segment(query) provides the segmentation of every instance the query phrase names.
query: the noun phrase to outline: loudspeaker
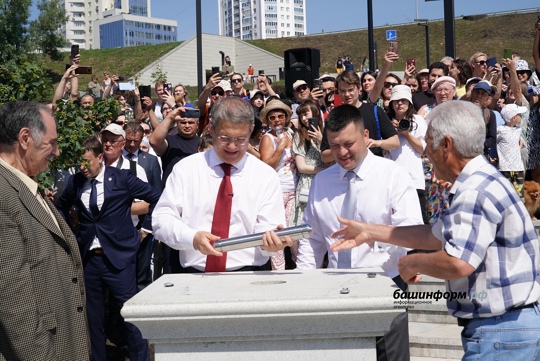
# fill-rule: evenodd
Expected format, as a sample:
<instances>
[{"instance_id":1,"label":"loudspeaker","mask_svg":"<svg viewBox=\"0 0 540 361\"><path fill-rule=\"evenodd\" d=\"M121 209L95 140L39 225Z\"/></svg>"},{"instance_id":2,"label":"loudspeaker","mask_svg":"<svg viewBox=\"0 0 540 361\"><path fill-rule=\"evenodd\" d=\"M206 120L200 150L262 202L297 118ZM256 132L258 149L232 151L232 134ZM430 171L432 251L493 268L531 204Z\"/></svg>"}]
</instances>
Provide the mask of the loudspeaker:
<instances>
[{"instance_id":1,"label":"loudspeaker","mask_svg":"<svg viewBox=\"0 0 540 361\"><path fill-rule=\"evenodd\" d=\"M284 52L285 80L285 84L287 97L291 98L294 97L294 92L292 86L296 80L303 80L307 82L310 88L313 88L314 80L319 77L320 59L320 50L315 48L298 48L294 49L289 49Z\"/></svg>"}]
</instances>

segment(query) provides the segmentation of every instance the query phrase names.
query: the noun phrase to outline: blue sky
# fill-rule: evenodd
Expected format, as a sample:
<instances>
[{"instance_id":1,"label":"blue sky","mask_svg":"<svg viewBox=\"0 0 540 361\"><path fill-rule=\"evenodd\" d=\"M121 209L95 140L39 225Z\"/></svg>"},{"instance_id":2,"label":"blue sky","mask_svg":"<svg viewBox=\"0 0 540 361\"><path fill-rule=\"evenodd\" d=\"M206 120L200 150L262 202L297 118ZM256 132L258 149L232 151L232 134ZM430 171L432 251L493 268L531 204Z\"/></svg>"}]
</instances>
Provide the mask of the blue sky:
<instances>
[{"instance_id":1,"label":"blue sky","mask_svg":"<svg viewBox=\"0 0 540 361\"><path fill-rule=\"evenodd\" d=\"M307 30L308 34L337 31L363 28L367 28L367 0L306 0L307 22ZM196 0L152 0L152 16L157 17L178 20L178 40L185 40L195 35L196 31ZM373 0L373 17L375 26L391 25L411 22L416 16L416 0ZM540 10L540 3L536 0L493 0L489 1L469 0L454 0L455 16L479 14L532 8L535 4ZM202 0L202 29L203 33L218 34L218 0ZM431 1L417 0L418 6L418 17L432 20L444 18L443 1Z\"/></svg>"},{"instance_id":2,"label":"blue sky","mask_svg":"<svg viewBox=\"0 0 540 361\"><path fill-rule=\"evenodd\" d=\"M367 28L367 0L306 0L307 18L307 30L308 34L346 30ZM398 24L410 22L416 17L416 4L418 4L418 17L431 20L443 18L443 1L405 0L373 0L373 11L374 25L378 26ZM178 24L178 40L187 40L196 34L196 0L151 0L152 12L153 17L177 20ZM534 7L535 2L540 13L540 3L536 0L493 0L489 1L471 0L454 0L455 16L479 14L527 9ZM218 34L218 0L202 0L202 29L203 33ZM38 0L33 0L32 19L37 16L36 4Z\"/></svg>"}]
</instances>

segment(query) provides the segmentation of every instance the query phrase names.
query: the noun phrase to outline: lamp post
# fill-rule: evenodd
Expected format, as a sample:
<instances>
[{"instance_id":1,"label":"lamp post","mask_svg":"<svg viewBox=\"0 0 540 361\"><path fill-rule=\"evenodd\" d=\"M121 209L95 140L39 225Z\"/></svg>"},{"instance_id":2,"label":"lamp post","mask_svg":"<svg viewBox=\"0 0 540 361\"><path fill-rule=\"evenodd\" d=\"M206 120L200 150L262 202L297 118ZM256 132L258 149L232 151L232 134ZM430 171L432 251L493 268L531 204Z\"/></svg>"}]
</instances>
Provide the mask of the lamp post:
<instances>
[{"instance_id":1,"label":"lamp post","mask_svg":"<svg viewBox=\"0 0 540 361\"><path fill-rule=\"evenodd\" d=\"M425 28L425 32L426 52L426 56L427 68L429 68L430 64L430 56L429 29L429 24L428 19L414 19L414 21L418 23L417 25L426 27Z\"/></svg>"}]
</instances>

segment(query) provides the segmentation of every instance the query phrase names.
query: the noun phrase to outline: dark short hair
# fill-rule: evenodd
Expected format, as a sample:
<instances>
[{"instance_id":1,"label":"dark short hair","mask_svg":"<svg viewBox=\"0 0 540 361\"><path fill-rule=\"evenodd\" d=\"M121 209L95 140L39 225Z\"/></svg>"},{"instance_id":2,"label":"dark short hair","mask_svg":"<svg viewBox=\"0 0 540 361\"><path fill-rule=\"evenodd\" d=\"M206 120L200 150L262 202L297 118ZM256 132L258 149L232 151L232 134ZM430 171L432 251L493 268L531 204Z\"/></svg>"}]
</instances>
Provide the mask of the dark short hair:
<instances>
[{"instance_id":1,"label":"dark short hair","mask_svg":"<svg viewBox=\"0 0 540 361\"><path fill-rule=\"evenodd\" d=\"M132 134L136 134L138 132L142 133L144 136L144 128L138 122L134 121L129 121L124 127L124 129L126 133L128 132Z\"/></svg>"},{"instance_id":2,"label":"dark short hair","mask_svg":"<svg viewBox=\"0 0 540 361\"><path fill-rule=\"evenodd\" d=\"M348 104L344 104L334 108L329 114L326 120L325 124L325 128L327 131L336 132L341 130L345 128L349 123L354 123L357 128L364 129L364 124L362 116L360 110L356 107L352 105Z\"/></svg>"},{"instance_id":3,"label":"dark short hair","mask_svg":"<svg viewBox=\"0 0 540 361\"><path fill-rule=\"evenodd\" d=\"M429 73L427 74L430 74L432 69L436 68L437 69L442 69L445 76L448 76L449 74L449 67L445 64L441 62L433 62L429 67Z\"/></svg>"},{"instance_id":4,"label":"dark short hair","mask_svg":"<svg viewBox=\"0 0 540 361\"><path fill-rule=\"evenodd\" d=\"M209 146L213 146L213 140L211 134L208 133L203 135L199 138L198 148L202 150L206 149Z\"/></svg>"},{"instance_id":5,"label":"dark short hair","mask_svg":"<svg viewBox=\"0 0 540 361\"><path fill-rule=\"evenodd\" d=\"M41 111L51 114L51 110L44 105L36 102L26 101L6 102L0 109L0 144L9 146L13 146L18 140L20 132L22 128L28 128L33 139L37 142L41 142L42 136L47 131Z\"/></svg>"},{"instance_id":6,"label":"dark short hair","mask_svg":"<svg viewBox=\"0 0 540 361\"><path fill-rule=\"evenodd\" d=\"M85 153L90 150L96 158L97 157L101 154L103 153L103 147L98 135L94 135L82 141L82 147Z\"/></svg>"}]
</instances>

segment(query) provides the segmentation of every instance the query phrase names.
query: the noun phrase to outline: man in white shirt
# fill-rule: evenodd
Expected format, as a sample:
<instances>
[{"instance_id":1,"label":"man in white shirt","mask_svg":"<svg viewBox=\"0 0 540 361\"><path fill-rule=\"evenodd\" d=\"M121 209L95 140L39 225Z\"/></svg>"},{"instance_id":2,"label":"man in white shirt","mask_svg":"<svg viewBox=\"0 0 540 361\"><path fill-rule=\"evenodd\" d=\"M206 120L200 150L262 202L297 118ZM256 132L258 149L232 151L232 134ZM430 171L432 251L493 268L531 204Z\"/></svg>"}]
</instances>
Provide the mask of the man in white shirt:
<instances>
[{"instance_id":1,"label":"man in white shirt","mask_svg":"<svg viewBox=\"0 0 540 361\"><path fill-rule=\"evenodd\" d=\"M226 257L223 271L249 271L264 270L269 259L269 252L276 252L293 243L288 237L284 243L272 230L283 227L285 219L280 183L275 170L247 153L249 138L253 128L254 115L252 105L237 97L225 97L216 101L212 109L212 115L209 131L213 140L213 148L207 152L195 154L185 158L176 164L167 180L163 194L154 212L153 230L156 237L171 247L180 251L180 263L186 272L214 272L207 268L207 259ZM261 232L265 232L262 246L223 253L216 250L212 244L221 238L211 232L219 189L227 176L224 167L230 167L230 183L233 191L227 195L232 197L228 227L228 237L233 237ZM178 108L172 112L180 112Z\"/></svg>"},{"instance_id":2,"label":"man in white shirt","mask_svg":"<svg viewBox=\"0 0 540 361\"><path fill-rule=\"evenodd\" d=\"M345 104L332 110L327 119L325 126L331 151L336 164L317 174L311 186L304 221L313 228L313 235L308 239L300 240L297 265L299 269L317 268L321 267L325 253L328 252L328 268L342 268L383 267L386 273L401 287L405 287L404 283L399 277L397 266L398 258L406 254L406 249L378 242L372 248L365 244L363 248L355 248L350 255L348 266L343 266L339 259L343 255L330 251L330 245L336 241L329 236L334 230L340 228L337 216L342 215L344 201L349 188L349 181L346 177L349 170L354 172L355 191L351 194L355 200L354 218L391 225L406 225L423 224L418 197L410 176L407 171L390 160L375 156L367 147L369 140L369 131L364 128L360 111L353 105Z\"/></svg>"}]
</instances>

